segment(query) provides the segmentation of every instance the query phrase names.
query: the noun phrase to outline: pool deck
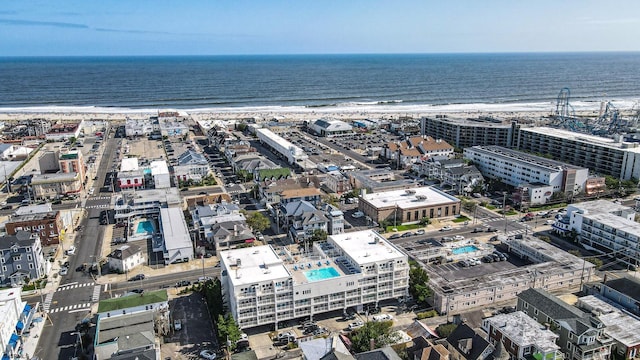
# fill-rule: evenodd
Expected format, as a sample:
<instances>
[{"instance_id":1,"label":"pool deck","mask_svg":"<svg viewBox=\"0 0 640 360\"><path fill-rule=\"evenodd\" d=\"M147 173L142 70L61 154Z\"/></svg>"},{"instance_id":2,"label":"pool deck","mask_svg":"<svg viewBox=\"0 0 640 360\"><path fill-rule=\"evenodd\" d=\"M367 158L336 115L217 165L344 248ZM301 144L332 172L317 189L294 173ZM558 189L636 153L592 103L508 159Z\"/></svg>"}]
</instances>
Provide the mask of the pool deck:
<instances>
[{"instance_id":1,"label":"pool deck","mask_svg":"<svg viewBox=\"0 0 640 360\"><path fill-rule=\"evenodd\" d=\"M294 283L298 284L309 283L314 283L319 282L324 280L333 279L347 275L343 272L341 268L331 260L329 265L326 265L326 260L322 260L322 265L318 266L317 264L319 260L315 260L314 262L309 262L311 261L304 262L304 269L301 269L300 266L303 262L287 265L287 267L291 274L293 279ZM315 280L311 281L306 277L304 273L311 270L316 270L329 267L334 268L339 275L339 276L329 278L320 280ZM307 267L308 263L312 265L311 268ZM294 270L294 265L297 266L297 270Z\"/></svg>"}]
</instances>

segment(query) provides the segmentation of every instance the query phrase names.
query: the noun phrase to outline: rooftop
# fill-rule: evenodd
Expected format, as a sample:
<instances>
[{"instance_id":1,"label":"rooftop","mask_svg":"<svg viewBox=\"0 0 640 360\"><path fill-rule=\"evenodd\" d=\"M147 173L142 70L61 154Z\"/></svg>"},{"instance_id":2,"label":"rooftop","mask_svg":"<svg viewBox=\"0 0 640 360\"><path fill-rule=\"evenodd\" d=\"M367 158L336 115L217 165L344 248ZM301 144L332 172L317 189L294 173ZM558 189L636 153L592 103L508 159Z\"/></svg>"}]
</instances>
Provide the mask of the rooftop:
<instances>
[{"instance_id":1,"label":"rooftop","mask_svg":"<svg viewBox=\"0 0 640 360\"><path fill-rule=\"evenodd\" d=\"M579 298L579 306L588 308L605 325L605 333L628 347L636 346L640 346L640 320L625 313L599 298L592 295Z\"/></svg>"},{"instance_id":2,"label":"rooftop","mask_svg":"<svg viewBox=\"0 0 640 360\"><path fill-rule=\"evenodd\" d=\"M243 248L238 248L220 252L220 259L229 273L229 277L234 286L239 286L262 282L272 279L285 279L291 276L289 271L279 256L272 247L268 245Z\"/></svg>"},{"instance_id":3,"label":"rooftop","mask_svg":"<svg viewBox=\"0 0 640 360\"><path fill-rule=\"evenodd\" d=\"M128 158L123 158L121 162L120 171L122 172L135 171L139 169L138 157L130 157Z\"/></svg>"},{"instance_id":4,"label":"rooftop","mask_svg":"<svg viewBox=\"0 0 640 360\"><path fill-rule=\"evenodd\" d=\"M492 317L485 320L504 335L517 344L522 347L533 345L541 352L546 353L557 351L561 348L556 343L557 335L521 311L508 314L500 314Z\"/></svg>"},{"instance_id":5,"label":"rooftop","mask_svg":"<svg viewBox=\"0 0 640 360\"><path fill-rule=\"evenodd\" d=\"M530 128L522 128L521 131L531 132L553 137L560 138L572 141L614 149L618 149L623 151L640 152L640 148L638 144L625 142L617 141L615 139L580 133L562 129L546 127L532 127Z\"/></svg>"},{"instance_id":6,"label":"rooftop","mask_svg":"<svg viewBox=\"0 0 640 360\"><path fill-rule=\"evenodd\" d=\"M588 201L575 204L570 204L567 209L574 208L585 212L594 213L609 213L631 211L633 210L630 207L617 203L607 200L595 200L591 201Z\"/></svg>"},{"instance_id":7,"label":"rooftop","mask_svg":"<svg viewBox=\"0 0 640 360\"><path fill-rule=\"evenodd\" d=\"M166 290L158 290L156 291L148 292L114 298L106 299L99 302L98 313L102 313L117 310L125 309L168 301L168 294Z\"/></svg>"},{"instance_id":8,"label":"rooftop","mask_svg":"<svg viewBox=\"0 0 640 360\"><path fill-rule=\"evenodd\" d=\"M330 235L328 238L329 243L333 243L342 249L344 253L359 265L361 265L393 259L400 258L406 258L406 255L395 246L375 231L369 230L358 231L334 235Z\"/></svg>"},{"instance_id":9,"label":"rooftop","mask_svg":"<svg viewBox=\"0 0 640 360\"><path fill-rule=\"evenodd\" d=\"M566 168L575 169L583 169L580 167L574 166L570 164L557 161L515 150L499 146L474 146L466 150L471 150L476 152L483 153L493 158L498 157L519 161L522 161L534 166L537 166L546 170L555 171L561 170Z\"/></svg>"},{"instance_id":10,"label":"rooftop","mask_svg":"<svg viewBox=\"0 0 640 360\"><path fill-rule=\"evenodd\" d=\"M180 249L192 246L190 235L185 221L183 211L179 208L161 208L160 213L162 232L165 243L165 247L167 250L172 249Z\"/></svg>"},{"instance_id":11,"label":"rooftop","mask_svg":"<svg viewBox=\"0 0 640 360\"><path fill-rule=\"evenodd\" d=\"M77 151L72 151L70 152L61 154L60 157L61 160L67 160L78 159L79 156Z\"/></svg>"},{"instance_id":12,"label":"rooftop","mask_svg":"<svg viewBox=\"0 0 640 360\"><path fill-rule=\"evenodd\" d=\"M397 207L401 209L410 209L420 207L433 206L431 205L459 202L458 199L445 193L430 187L417 187L412 189L396 190L383 192L369 193L362 196L364 200L371 204L374 208L384 208Z\"/></svg>"}]
</instances>

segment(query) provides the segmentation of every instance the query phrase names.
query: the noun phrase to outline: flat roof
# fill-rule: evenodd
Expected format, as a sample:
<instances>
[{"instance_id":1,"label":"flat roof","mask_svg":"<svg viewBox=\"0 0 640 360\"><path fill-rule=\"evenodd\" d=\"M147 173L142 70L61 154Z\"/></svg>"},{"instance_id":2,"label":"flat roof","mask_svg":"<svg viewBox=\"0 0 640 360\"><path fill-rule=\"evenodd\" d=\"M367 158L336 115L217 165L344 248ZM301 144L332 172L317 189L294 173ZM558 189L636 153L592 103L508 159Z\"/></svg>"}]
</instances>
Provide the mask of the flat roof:
<instances>
[{"instance_id":1,"label":"flat roof","mask_svg":"<svg viewBox=\"0 0 640 360\"><path fill-rule=\"evenodd\" d=\"M153 161L151 162L149 167L151 171L152 175L166 174L170 174L169 173L168 167L166 161L162 160L156 160L158 161Z\"/></svg>"},{"instance_id":2,"label":"flat roof","mask_svg":"<svg viewBox=\"0 0 640 360\"><path fill-rule=\"evenodd\" d=\"M631 152L640 152L640 148L638 144L626 142L620 142L613 139L587 134L579 133L563 129L546 127L533 127L529 128L522 128L521 131L533 132L552 137L565 139L588 144Z\"/></svg>"},{"instance_id":3,"label":"flat roof","mask_svg":"<svg viewBox=\"0 0 640 360\"><path fill-rule=\"evenodd\" d=\"M373 206L377 208L397 207L401 209L410 209L418 207L422 207L457 202L461 202L456 198L431 187L416 187L411 189L396 190L372 193L365 194L361 197Z\"/></svg>"},{"instance_id":4,"label":"flat roof","mask_svg":"<svg viewBox=\"0 0 640 360\"><path fill-rule=\"evenodd\" d=\"M240 248L232 249L220 252L220 261L224 264L224 268L228 270L228 275L234 287L278 279L285 279L291 277L291 274L279 256L270 245L264 245L245 248Z\"/></svg>"},{"instance_id":5,"label":"flat roof","mask_svg":"<svg viewBox=\"0 0 640 360\"><path fill-rule=\"evenodd\" d=\"M596 316L606 326L604 332L623 344L628 347L636 346L640 345L640 320L624 313L620 310L599 298L592 295L579 298L579 305L587 307L596 312Z\"/></svg>"},{"instance_id":6,"label":"flat roof","mask_svg":"<svg viewBox=\"0 0 640 360\"><path fill-rule=\"evenodd\" d=\"M330 235L328 238L329 243L334 243L339 247L354 261L360 265L394 259L406 258L405 254L379 234L372 230L359 231L334 235Z\"/></svg>"},{"instance_id":7,"label":"flat roof","mask_svg":"<svg viewBox=\"0 0 640 360\"><path fill-rule=\"evenodd\" d=\"M614 214L606 213L596 213L594 214L590 214L584 215L584 218L593 220L597 222L605 225L610 227L614 230L615 228L619 235L621 231L640 237L640 223L628 219Z\"/></svg>"},{"instance_id":8,"label":"flat roof","mask_svg":"<svg viewBox=\"0 0 640 360\"><path fill-rule=\"evenodd\" d=\"M533 345L543 353L558 351L560 348L556 343L557 335L540 324L535 320L521 311L517 311L509 314L499 314L486 319L490 324L504 335L520 346L525 346Z\"/></svg>"},{"instance_id":9,"label":"flat roof","mask_svg":"<svg viewBox=\"0 0 640 360\"><path fill-rule=\"evenodd\" d=\"M79 174L75 172L70 172L66 173L42 174L34 174L31 180L31 184L49 183L53 182L74 181L77 179Z\"/></svg>"},{"instance_id":10,"label":"flat roof","mask_svg":"<svg viewBox=\"0 0 640 360\"><path fill-rule=\"evenodd\" d=\"M123 158L121 162L120 172L124 172L129 171L134 171L139 169L138 158L136 157L130 157L128 158Z\"/></svg>"},{"instance_id":11,"label":"flat roof","mask_svg":"<svg viewBox=\"0 0 640 360\"><path fill-rule=\"evenodd\" d=\"M610 213L622 211L631 211L633 210L629 207L621 204L606 200L595 200L574 204L570 204L567 209L572 208L584 211L590 213Z\"/></svg>"},{"instance_id":12,"label":"flat roof","mask_svg":"<svg viewBox=\"0 0 640 360\"><path fill-rule=\"evenodd\" d=\"M467 151L471 151L480 153L494 157L500 157L517 161L525 162L532 166L536 166L549 171L558 171L565 168L574 169L587 169L585 168L572 165L568 163L557 161L534 155L524 152L499 146L492 145L490 146L475 146L465 149Z\"/></svg>"},{"instance_id":13,"label":"flat roof","mask_svg":"<svg viewBox=\"0 0 640 360\"><path fill-rule=\"evenodd\" d=\"M107 299L100 301L98 307L98 313L124 309L168 301L168 297L167 290L159 290L151 292L146 292L142 294L136 294Z\"/></svg>"},{"instance_id":14,"label":"flat roof","mask_svg":"<svg viewBox=\"0 0 640 360\"><path fill-rule=\"evenodd\" d=\"M174 249L180 249L192 246L189 234L182 210L179 208L161 208L160 212L162 231L165 243L165 247L167 250Z\"/></svg>"}]
</instances>

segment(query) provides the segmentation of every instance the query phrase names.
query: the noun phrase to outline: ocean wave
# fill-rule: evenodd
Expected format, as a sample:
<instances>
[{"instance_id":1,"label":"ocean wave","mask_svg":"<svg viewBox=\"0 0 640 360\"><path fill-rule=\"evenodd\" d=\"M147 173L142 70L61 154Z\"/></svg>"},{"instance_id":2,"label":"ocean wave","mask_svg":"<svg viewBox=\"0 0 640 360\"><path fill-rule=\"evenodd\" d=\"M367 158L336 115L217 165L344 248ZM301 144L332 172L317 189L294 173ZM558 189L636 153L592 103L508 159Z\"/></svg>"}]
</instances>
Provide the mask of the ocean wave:
<instances>
[{"instance_id":1,"label":"ocean wave","mask_svg":"<svg viewBox=\"0 0 640 360\"><path fill-rule=\"evenodd\" d=\"M497 113L520 112L539 112L554 113L557 101L537 102L468 103L432 104L412 104L394 101L389 103L371 102L352 102L318 105L290 105L246 106L238 107L222 106L186 108L177 108L190 113L228 113L232 114L247 113L343 113L347 114L362 113L401 113L422 114L445 113L474 113L493 112ZM160 108L138 108L116 107L82 106L35 106L33 107L0 107L0 113L28 113L101 114L156 114ZM602 101L575 101L570 103L575 111L599 111L602 105ZM627 111L638 108L639 99L618 99L609 101L620 111Z\"/></svg>"}]
</instances>

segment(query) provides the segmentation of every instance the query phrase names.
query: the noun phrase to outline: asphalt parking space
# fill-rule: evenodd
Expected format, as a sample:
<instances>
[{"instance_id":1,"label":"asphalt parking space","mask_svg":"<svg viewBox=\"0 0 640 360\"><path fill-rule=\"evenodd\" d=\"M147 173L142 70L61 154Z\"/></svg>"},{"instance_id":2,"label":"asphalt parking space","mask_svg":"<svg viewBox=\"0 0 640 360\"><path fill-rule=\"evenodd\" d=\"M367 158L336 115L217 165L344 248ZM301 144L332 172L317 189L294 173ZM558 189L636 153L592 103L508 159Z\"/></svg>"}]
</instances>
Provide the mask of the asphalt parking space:
<instances>
[{"instance_id":1,"label":"asphalt parking space","mask_svg":"<svg viewBox=\"0 0 640 360\"><path fill-rule=\"evenodd\" d=\"M449 280L452 281L474 277L479 277L500 272L506 271L530 264L530 262L526 262L516 257L510 256L508 260L489 263L482 263L478 265L466 267L462 267L459 262L442 264L443 265L428 265L429 271L436 273Z\"/></svg>"},{"instance_id":2,"label":"asphalt parking space","mask_svg":"<svg viewBox=\"0 0 640 360\"><path fill-rule=\"evenodd\" d=\"M200 351L205 349L216 350L218 346L213 329L213 325L210 318L204 298L198 293L192 293L176 298L170 301L171 317L171 324L175 320L180 320L182 324L182 329L178 331L171 330L170 335L165 338L165 346L163 346L163 357L179 354L186 357L198 357Z\"/></svg>"}]
</instances>

